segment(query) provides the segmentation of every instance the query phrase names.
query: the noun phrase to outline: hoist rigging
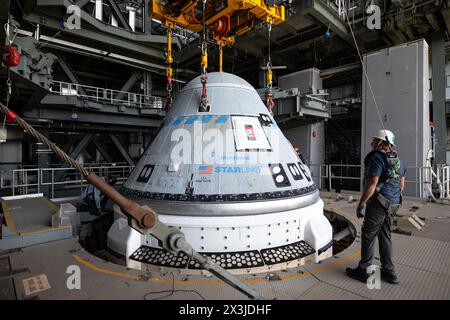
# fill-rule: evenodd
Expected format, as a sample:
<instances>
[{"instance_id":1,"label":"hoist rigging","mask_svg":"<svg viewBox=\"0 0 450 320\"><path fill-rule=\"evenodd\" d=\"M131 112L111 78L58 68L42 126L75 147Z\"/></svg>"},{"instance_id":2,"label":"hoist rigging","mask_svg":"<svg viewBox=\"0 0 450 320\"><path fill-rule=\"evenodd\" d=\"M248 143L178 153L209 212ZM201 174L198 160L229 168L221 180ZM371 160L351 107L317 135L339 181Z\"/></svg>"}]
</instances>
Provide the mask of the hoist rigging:
<instances>
[{"instance_id":1,"label":"hoist rigging","mask_svg":"<svg viewBox=\"0 0 450 320\"><path fill-rule=\"evenodd\" d=\"M270 112L274 107L272 96L272 69L270 57L270 35L272 26L285 21L285 8L282 4L276 5L264 0L224 0L218 1L196 0L182 0L174 1L152 0L150 4L151 17L159 20L168 28L166 57L167 69L167 100L166 107L169 108L172 102L172 81L173 71L172 66L173 60L171 46L171 30L178 26L200 34L201 60L201 75L202 91L199 110L203 112L208 111L207 92L208 44L208 31L212 32L212 39L219 47L219 71L223 72L223 47L234 44L236 36L240 36L253 29L257 21L261 21L267 24L269 33L269 53L266 76L267 82L267 99L266 104Z\"/></svg>"}]
</instances>

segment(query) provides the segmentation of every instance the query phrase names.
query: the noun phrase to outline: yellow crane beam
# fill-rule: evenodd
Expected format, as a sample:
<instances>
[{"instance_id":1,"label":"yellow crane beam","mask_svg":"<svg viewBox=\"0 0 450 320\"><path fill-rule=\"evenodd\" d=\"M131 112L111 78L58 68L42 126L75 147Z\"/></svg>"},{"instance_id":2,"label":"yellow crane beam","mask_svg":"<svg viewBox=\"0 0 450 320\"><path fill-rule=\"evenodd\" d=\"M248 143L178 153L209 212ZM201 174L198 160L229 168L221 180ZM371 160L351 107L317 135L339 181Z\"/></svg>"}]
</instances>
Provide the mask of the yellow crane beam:
<instances>
[{"instance_id":1,"label":"yellow crane beam","mask_svg":"<svg viewBox=\"0 0 450 320\"><path fill-rule=\"evenodd\" d=\"M205 26L211 27L222 18L227 16L231 16L231 28L230 33L225 36L231 39L225 42L234 41L231 37L244 34L252 29L254 25L254 21L258 20L275 25L285 21L285 7L282 5L276 5L270 6L266 4L264 0L225 0L223 5L216 9L216 4L212 0L207 6L207 10L205 20ZM150 3L150 11L153 18L160 20L165 24L175 24L195 32L200 32L202 28L201 18L196 17L196 10L201 1L197 0L188 0L170 1L152 0Z\"/></svg>"}]
</instances>

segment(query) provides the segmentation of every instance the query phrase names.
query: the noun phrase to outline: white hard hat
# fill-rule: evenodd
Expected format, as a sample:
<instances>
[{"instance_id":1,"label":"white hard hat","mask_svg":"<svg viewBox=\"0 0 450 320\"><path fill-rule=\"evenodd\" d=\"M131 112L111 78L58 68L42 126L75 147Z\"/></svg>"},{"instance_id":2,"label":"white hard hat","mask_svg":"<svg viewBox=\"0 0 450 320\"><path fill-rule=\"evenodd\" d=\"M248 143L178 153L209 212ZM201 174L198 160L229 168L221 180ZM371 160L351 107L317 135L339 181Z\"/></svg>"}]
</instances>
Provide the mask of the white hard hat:
<instances>
[{"instance_id":1,"label":"white hard hat","mask_svg":"<svg viewBox=\"0 0 450 320\"><path fill-rule=\"evenodd\" d=\"M376 135L373 136L373 138L376 138L389 143L393 145L395 145L395 136L391 131L384 129L382 129L378 131Z\"/></svg>"}]
</instances>

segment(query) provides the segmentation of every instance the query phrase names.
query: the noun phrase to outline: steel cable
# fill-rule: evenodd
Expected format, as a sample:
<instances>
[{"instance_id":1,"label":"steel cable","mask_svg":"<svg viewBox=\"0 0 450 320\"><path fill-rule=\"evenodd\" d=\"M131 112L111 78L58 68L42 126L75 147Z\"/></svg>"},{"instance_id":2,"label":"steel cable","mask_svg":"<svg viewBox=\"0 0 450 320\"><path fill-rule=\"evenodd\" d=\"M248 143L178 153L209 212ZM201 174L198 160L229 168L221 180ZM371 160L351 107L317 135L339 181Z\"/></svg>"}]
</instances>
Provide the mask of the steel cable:
<instances>
[{"instance_id":1,"label":"steel cable","mask_svg":"<svg viewBox=\"0 0 450 320\"><path fill-rule=\"evenodd\" d=\"M34 138L48 146L52 151L62 159L69 163L71 167L77 169L85 177L89 176L89 171L83 167L77 162L68 155L61 149L53 143L50 140L40 133L18 115L15 115L15 120L18 125L25 131L32 135ZM0 109L6 116L12 112L9 108L2 103L0 103Z\"/></svg>"}]
</instances>

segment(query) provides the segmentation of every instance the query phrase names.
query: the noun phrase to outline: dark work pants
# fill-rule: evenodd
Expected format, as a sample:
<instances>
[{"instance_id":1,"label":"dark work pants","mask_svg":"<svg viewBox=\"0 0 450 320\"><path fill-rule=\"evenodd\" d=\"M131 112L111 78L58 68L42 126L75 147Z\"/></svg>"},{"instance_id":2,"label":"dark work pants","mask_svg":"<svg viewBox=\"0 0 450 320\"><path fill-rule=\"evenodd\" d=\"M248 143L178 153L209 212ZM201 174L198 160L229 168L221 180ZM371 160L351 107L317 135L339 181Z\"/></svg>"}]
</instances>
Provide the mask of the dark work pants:
<instances>
[{"instance_id":1,"label":"dark work pants","mask_svg":"<svg viewBox=\"0 0 450 320\"><path fill-rule=\"evenodd\" d=\"M380 208L367 207L366 213L362 227L361 242L361 259L359 263L359 267L366 269L371 266L374 254L375 243L377 236L379 243L379 250L382 269L389 272L394 272L395 270L392 258L392 249L391 234L392 216L388 214L386 209Z\"/></svg>"}]
</instances>

